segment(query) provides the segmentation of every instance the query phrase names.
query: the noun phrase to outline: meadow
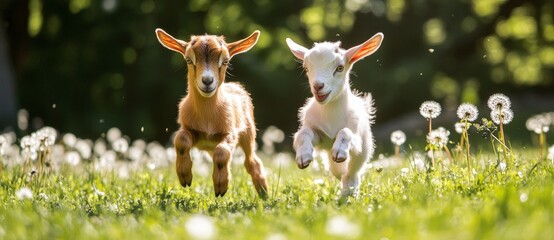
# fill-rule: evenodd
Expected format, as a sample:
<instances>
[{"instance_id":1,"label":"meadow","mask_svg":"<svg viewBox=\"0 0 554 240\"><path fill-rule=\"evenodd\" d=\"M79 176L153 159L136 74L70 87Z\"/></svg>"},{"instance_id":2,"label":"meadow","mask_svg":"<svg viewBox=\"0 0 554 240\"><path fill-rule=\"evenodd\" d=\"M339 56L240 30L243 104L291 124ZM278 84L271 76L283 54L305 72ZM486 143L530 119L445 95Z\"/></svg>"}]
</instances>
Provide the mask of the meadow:
<instances>
[{"instance_id":1,"label":"meadow","mask_svg":"<svg viewBox=\"0 0 554 240\"><path fill-rule=\"evenodd\" d=\"M275 128L264 130L259 153L265 163L269 185L269 198L264 201L258 197L242 164L243 157L240 151L235 152L229 192L223 197L215 198L211 179L212 163L206 152L193 151L193 187L183 188L178 182L174 167L175 154L172 147L141 140L131 141L114 127L97 140L80 139L71 133L61 135L51 128L45 128L19 139L13 133L0 136L0 154L2 162L0 185L0 239L7 239L330 239L547 239L554 235L554 168L552 164L553 149L548 156L544 145L514 147L502 145L497 130L489 132L490 144L473 145L467 159L465 146L452 139L443 144L434 142L431 126L428 136L427 154L407 146L374 157L368 165L357 196L340 197L340 181L326 174L325 155L321 155L305 170L297 169L293 153L275 151L274 144L284 140L283 132ZM406 139L396 133L392 141L400 147ZM469 140L469 136L462 131L460 139ZM547 129L541 129L541 142Z\"/></svg>"}]
</instances>

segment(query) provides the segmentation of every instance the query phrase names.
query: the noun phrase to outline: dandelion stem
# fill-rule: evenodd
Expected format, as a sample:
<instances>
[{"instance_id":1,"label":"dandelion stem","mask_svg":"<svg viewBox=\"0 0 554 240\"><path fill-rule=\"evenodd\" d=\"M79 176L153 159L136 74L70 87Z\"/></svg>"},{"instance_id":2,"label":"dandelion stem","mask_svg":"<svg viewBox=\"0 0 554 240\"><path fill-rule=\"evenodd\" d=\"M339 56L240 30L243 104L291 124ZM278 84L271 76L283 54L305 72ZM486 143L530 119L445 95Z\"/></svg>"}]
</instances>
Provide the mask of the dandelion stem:
<instances>
[{"instance_id":1,"label":"dandelion stem","mask_svg":"<svg viewBox=\"0 0 554 240\"><path fill-rule=\"evenodd\" d=\"M432 129L432 118L428 118L429 122L429 133L431 133Z\"/></svg>"},{"instance_id":2,"label":"dandelion stem","mask_svg":"<svg viewBox=\"0 0 554 240\"><path fill-rule=\"evenodd\" d=\"M546 160L545 153L544 155L546 147L545 146L546 142L546 138L545 134L541 129L541 131L539 135L540 151L539 159L544 160Z\"/></svg>"},{"instance_id":3,"label":"dandelion stem","mask_svg":"<svg viewBox=\"0 0 554 240\"><path fill-rule=\"evenodd\" d=\"M395 143L395 156L396 160L399 160L399 145L396 145Z\"/></svg>"},{"instance_id":4,"label":"dandelion stem","mask_svg":"<svg viewBox=\"0 0 554 240\"><path fill-rule=\"evenodd\" d=\"M468 121L466 117L464 120L464 130L462 136L465 141L466 158L468 170L469 172L471 168L470 153L470 146L468 132Z\"/></svg>"}]
</instances>

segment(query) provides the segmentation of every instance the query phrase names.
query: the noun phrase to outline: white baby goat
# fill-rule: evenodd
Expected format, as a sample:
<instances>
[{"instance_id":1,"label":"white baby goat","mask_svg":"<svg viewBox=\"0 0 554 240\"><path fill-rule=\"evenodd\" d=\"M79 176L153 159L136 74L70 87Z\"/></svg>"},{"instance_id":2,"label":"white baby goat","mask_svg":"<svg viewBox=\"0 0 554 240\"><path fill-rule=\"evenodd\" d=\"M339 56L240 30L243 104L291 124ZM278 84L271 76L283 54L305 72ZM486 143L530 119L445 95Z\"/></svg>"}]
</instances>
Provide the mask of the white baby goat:
<instances>
[{"instance_id":1,"label":"white baby goat","mask_svg":"<svg viewBox=\"0 0 554 240\"><path fill-rule=\"evenodd\" d=\"M329 42L315 43L313 49L308 49L287 38L287 43L294 56L303 61L303 65L306 71L313 97L309 98L299 112L300 129L294 136L294 148L296 152L296 160L299 168L306 168L314 158L314 145L324 148L330 154L329 171L342 182L342 196L356 195L359 186L361 170L364 164L372 157L375 146L371 128L374 113L372 96L368 94L362 95L350 89L349 73L354 63L359 60L374 53L379 47L384 37L383 33L378 33L362 44L346 50L340 48L340 42L333 43Z\"/></svg>"}]
</instances>

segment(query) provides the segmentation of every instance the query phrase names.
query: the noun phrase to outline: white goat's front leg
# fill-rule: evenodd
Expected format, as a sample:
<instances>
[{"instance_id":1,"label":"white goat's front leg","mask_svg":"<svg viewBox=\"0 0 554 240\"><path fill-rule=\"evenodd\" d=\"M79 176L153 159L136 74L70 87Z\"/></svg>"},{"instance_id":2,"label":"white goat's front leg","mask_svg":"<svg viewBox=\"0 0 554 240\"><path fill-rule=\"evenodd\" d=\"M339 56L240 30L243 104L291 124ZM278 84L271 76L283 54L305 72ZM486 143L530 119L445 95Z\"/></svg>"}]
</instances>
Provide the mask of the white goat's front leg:
<instances>
[{"instance_id":1,"label":"white goat's front leg","mask_svg":"<svg viewBox=\"0 0 554 240\"><path fill-rule=\"evenodd\" d=\"M361 147L359 141L359 137L352 132L349 128L342 128L338 133L335 139L332 149L332 157L335 162L343 162L349 158L349 153L351 149L357 152L361 152Z\"/></svg>"},{"instance_id":2,"label":"white goat's front leg","mask_svg":"<svg viewBox=\"0 0 554 240\"><path fill-rule=\"evenodd\" d=\"M314 157L314 144L319 140L317 136L312 129L303 126L294 136L294 141L293 146L296 152L296 161L299 168L303 169L309 166Z\"/></svg>"}]
</instances>

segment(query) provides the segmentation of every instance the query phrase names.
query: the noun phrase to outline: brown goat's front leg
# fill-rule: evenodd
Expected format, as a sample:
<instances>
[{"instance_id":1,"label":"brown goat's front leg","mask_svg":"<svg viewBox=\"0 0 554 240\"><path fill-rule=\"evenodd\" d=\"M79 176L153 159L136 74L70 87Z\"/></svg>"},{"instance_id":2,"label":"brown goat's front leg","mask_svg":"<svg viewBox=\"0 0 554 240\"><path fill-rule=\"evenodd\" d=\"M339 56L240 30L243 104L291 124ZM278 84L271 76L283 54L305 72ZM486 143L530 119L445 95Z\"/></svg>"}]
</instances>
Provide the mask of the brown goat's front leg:
<instances>
[{"instance_id":1,"label":"brown goat's front leg","mask_svg":"<svg viewBox=\"0 0 554 240\"><path fill-rule=\"evenodd\" d=\"M216 146L213 155L214 168L213 173L213 179L215 194L216 197L224 196L228 189L228 184L230 179L230 175L229 166L231 156L234 151L235 147L237 143L237 136L234 134L229 134Z\"/></svg>"},{"instance_id":2,"label":"brown goat's front leg","mask_svg":"<svg viewBox=\"0 0 554 240\"><path fill-rule=\"evenodd\" d=\"M194 135L189 131L185 129L180 129L176 134L174 140L174 144L176 152L176 170L180 183L184 187L191 186L192 178L192 163L190 155L190 150L195 142Z\"/></svg>"}]
</instances>

